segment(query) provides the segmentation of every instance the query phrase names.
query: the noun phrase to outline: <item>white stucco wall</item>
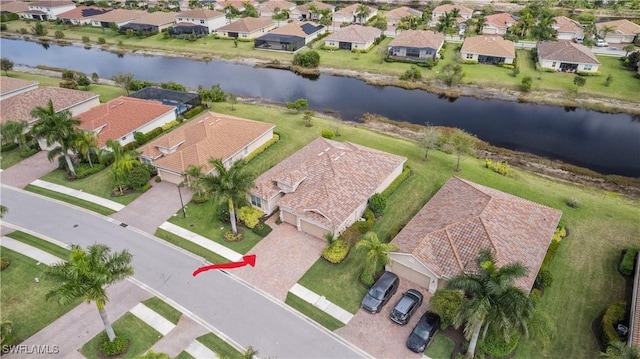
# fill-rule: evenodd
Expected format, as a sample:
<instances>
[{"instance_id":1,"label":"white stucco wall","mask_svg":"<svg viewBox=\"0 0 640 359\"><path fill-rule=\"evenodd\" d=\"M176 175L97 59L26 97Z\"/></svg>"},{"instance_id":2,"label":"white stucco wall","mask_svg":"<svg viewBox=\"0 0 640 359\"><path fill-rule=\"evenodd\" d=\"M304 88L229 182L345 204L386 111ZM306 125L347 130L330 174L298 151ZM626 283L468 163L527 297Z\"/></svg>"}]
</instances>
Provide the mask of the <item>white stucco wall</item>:
<instances>
[{"instance_id":1,"label":"white stucco wall","mask_svg":"<svg viewBox=\"0 0 640 359\"><path fill-rule=\"evenodd\" d=\"M562 62L560 61L544 60L539 58L539 62L542 68L552 68L558 70L559 70ZM599 64L578 64L578 71L593 72L597 72L599 68ZM588 69L586 69L590 66L592 68Z\"/></svg>"},{"instance_id":2,"label":"white stucco wall","mask_svg":"<svg viewBox=\"0 0 640 359\"><path fill-rule=\"evenodd\" d=\"M48 19L53 20L57 19L56 15L75 9L76 7L73 3L68 5L52 7L49 7L33 5L29 5L29 10L34 11L41 11L47 14ZM32 18L28 14L27 17Z\"/></svg>"},{"instance_id":3,"label":"white stucco wall","mask_svg":"<svg viewBox=\"0 0 640 359\"><path fill-rule=\"evenodd\" d=\"M127 134L122 136L121 138L117 139L123 146L129 143L134 141L134 132L140 132L147 133L152 130L176 119L175 109L168 112L152 121L151 121L137 129Z\"/></svg>"}]
</instances>

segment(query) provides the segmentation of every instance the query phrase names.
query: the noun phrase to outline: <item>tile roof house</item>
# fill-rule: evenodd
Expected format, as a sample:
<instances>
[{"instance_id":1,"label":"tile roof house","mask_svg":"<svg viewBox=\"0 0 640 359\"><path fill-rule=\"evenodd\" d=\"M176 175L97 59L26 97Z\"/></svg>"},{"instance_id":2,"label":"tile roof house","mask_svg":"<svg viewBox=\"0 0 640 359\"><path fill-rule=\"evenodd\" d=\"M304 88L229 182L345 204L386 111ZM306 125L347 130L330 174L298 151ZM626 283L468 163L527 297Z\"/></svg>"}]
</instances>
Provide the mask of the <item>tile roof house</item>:
<instances>
[{"instance_id":1,"label":"tile roof house","mask_svg":"<svg viewBox=\"0 0 640 359\"><path fill-rule=\"evenodd\" d=\"M542 68L551 68L561 72L574 72L578 71L591 72L597 72L600 64L599 60L595 56L586 46L569 41L560 41L556 42L539 42L537 45L538 61Z\"/></svg>"},{"instance_id":2,"label":"tile roof house","mask_svg":"<svg viewBox=\"0 0 640 359\"><path fill-rule=\"evenodd\" d=\"M319 20L322 14L317 14L311 13L311 7L315 6L318 11L321 11L325 9L329 9L332 15L335 11L335 6L323 2L317 1L310 1L312 2L305 3L296 7L292 14L292 15L300 17L303 20Z\"/></svg>"},{"instance_id":3,"label":"tile roof house","mask_svg":"<svg viewBox=\"0 0 640 359\"><path fill-rule=\"evenodd\" d=\"M333 18L333 22L340 23L353 23L366 24L366 22L372 18L377 15L378 10L375 7L367 6L369 10L369 14L364 18L357 16L358 12L358 8L360 4L354 4L338 10L334 12Z\"/></svg>"},{"instance_id":4,"label":"tile roof house","mask_svg":"<svg viewBox=\"0 0 640 359\"><path fill-rule=\"evenodd\" d=\"M557 40L573 40L577 38L584 38L584 29L580 23L567 17L563 16L558 16L553 18L554 22L551 27L558 32L556 36Z\"/></svg>"},{"instance_id":5,"label":"tile roof house","mask_svg":"<svg viewBox=\"0 0 640 359\"><path fill-rule=\"evenodd\" d=\"M96 15L91 17L91 25L95 27L109 28L111 25L111 23L115 23L119 27L138 19L147 14L147 12L138 10L118 9L113 10L102 14Z\"/></svg>"},{"instance_id":6,"label":"tile roof house","mask_svg":"<svg viewBox=\"0 0 640 359\"><path fill-rule=\"evenodd\" d=\"M146 100L121 96L106 103L96 107L76 117L81 123L78 128L93 131L97 134L99 148L105 146L107 140L116 140L124 145L134 141L134 132L141 132L146 133L152 130L176 119L176 112L174 106L164 105L158 101Z\"/></svg>"},{"instance_id":7,"label":"tile roof house","mask_svg":"<svg viewBox=\"0 0 640 359\"><path fill-rule=\"evenodd\" d=\"M183 181L183 174L190 165L203 166L203 173L207 174L214 170L208 159L221 159L224 165L228 167L242 159L273 138L273 129L275 125L212 112L207 112L138 149L142 153L141 157L158 169L158 173L162 180L177 184Z\"/></svg>"},{"instance_id":8,"label":"tile roof house","mask_svg":"<svg viewBox=\"0 0 640 359\"><path fill-rule=\"evenodd\" d=\"M458 9L460 16L456 20L459 24L464 22L472 17L473 10L459 4L447 4L441 5L433 9L431 19L428 25L431 27L435 26L439 21L441 17L448 13L452 12L454 9Z\"/></svg>"},{"instance_id":9,"label":"tile roof house","mask_svg":"<svg viewBox=\"0 0 640 359\"><path fill-rule=\"evenodd\" d=\"M0 123L4 123L7 121L28 121L30 124L36 121L31 115L31 111L36 107L46 107L50 99L53 103L56 112L60 112L65 110L69 110L73 116L81 114L95 106L99 105L99 95L90 92L54 87L40 87L23 92L7 98L3 98L0 102Z\"/></svg>"},{"instance_id":10,"label":"tile roof house","mask_svg":"<svg viewBox=\"0 0 640 359\"><path fill-rule=\"evenodd\" d=\"M245 3L248 3L255 7L255 6L259 5L257 1L251 1L231 0L220 0L215 2L214 6L214 10L225 12L225 10L227 6L231 6L240 11L244 11L245 9Z\"/></svg>"},{"instance_id":11,"label":"tile roof house","mask_svg":"<svg viewBox=\"0 0 640 359\"><path fill-rule=\"evenodd\" d=\"M80 6L76 8L58 15L57 18L66 24L79 25L86 25L91 23L91 17L98 15L103 14L112 10L113 9L94 7L96 6Z\"/></svg>"},{"instance_id":12,"label":"tile roof house","mask_svg":"<svg viewBox=\"0 0 640 359\"><path fill-rule=\"evenodd\" d=\"M33 90L38 88L38 82L2 76L0 76L0 100L1 100L29 91Z\"/></svg>"},{"instance_id":13,"label":"tile roof house","mask_svg":"<svg viewBox=\"0 0 640 359\"><path fill-rule=\"evenodd\" d=\"M628 345L636 347L640 352L640 253L637 253L635 260L635 268L632 295L630 319L628 343Z\"/></svg>"},{"instance_id":14,"label":"tile roof house","mask_svg":"<svg viewBox=\"0 0 640 359\"><path fill-rule=\"evenodd\" d=\"M417 61L425 61L428 59L440 58L439 52L443 45L445 37L444 34L434 32L430 30L426 31L418 30L406 30L397 35L388 45L388 53L390 57L406 60Z\"/></svg>"},{"instance_id":15,"label":"tile roof house","mask_svg":"<svg viewBox=\"0 0 640 359\"><path fill-rule=\"evenodd\" d=\"M387 28L384 33L388 36L395 36L402 30L398 31L397 27L401 20L406 17L411 15L421 20L423 12L406 6L402 6L391 10L384 14L387 20Z\"/></svg>"},{"instance_id":16,"label":"tile roof house","mask_svg":"<svg viewBox=\"0 0 640 359\"><path fill-rule=\"evenodd\" d=\"M507 13L498 13L496 14L489 15L485 17L485 22L482 27L482 34L491 35L506 35L508 28L516 24L518 20L515 20L511 14Z\"/></svg>"},{"instance_id":17,"label":"tile roof house","mask_svg":"<svg viewBox=\"0 0 640 359\"><path fill-rule=\"evenodd\" d=\"M350 25L339 29L325 38L325 47L348 50L358 50L365 51L372 47L377 39L381 37L383 33L380 29L374 27L359 25Z\"/></svg>"},{"instance_id":18,"label":"tile roof house","mask_svg":"<svg viewBox=\"0 0 640 359\"><path fill-rule=\"evenodd\" d=\"M322 33L326 32L326 28L322 25L318 25L308 22L292 22L275 29L266 34L256 38L254 48L261 49L283 51L294 52L302 48Z\"/></svg>"},{"instance_id":19,"label":"tile roof house","mask_svg":"<svg viewBox=\"0 0 640 359\"><path fill-rule=\"evenodd\" d=\"M28 3L29 10L23 13L25 18L36 20L57 20L57 15L73 9L76 7L74 2L70 1L60 0L55 1L37 1Z\"/></svg>"},{"instance_id":20,"label":"tile roof house","mask_svg":"<svg viewBox=\"0 0 640 359\"><path fill-rule=\"evenodd\" d=\"M218 34L223 37L244 38L249 39L253 39L274 29L275 29L276 25L271 18L258 18L246 17L233 22L218 29Z\"/></svg>"},{"instance_id":21,"label":"tile roof house","mask_svg":"<svg viewBox=\"0 0 640 359\"><path fill-rule=\"evenodd\" d=\"M256 5L256 9L261 17L267 17L271 18L275 13L276 9L282 10L287 9L292 12L296 9L296 4L292 2L285 1L279 0L270 0Z\"/></svg>"},{"instance_id":22,"label":"tile roof house","mask_svg":"<svg viewBox=\"0 0 640 359\"><path fill-rule=\"evenodd\" d=\"M605 27L609 27L613 28L613 32L607 34L604 39L606 41L609 43L633 43L637 41L640 36L640 25L632 22L626 19L620 19L622 20L617 20L599 23L596 23L596 26L602 35L602 29Z\"/></svg>"},{"instance_id":23,"label":"tile roof house","mask_svg":"<svg viewBox=\"0 0 640 359\"><path fill-rule=\"evenodd\" d=\"M464 273L472 273L477 270L476 260L479 250L488 249L493 253L498 266L519 262L529 269L528 275L517 280L515 284L525 290L530 292L561 216L563 212L509 194L456 177L452 177L409 222L391 242L399 247L398 251L390 253L392 262L389 269L400 276L426 288L432 293L444 286L446 280Z\"/></svg>"},{"instance_id":24,"label":"tile roof house","mask_svg":"<svg viewBox=\"0 0 640 359\"><path fill-rule=\"evenodd\" d=\"M130 29L134 31L142 31L147 34L152 33L158 33L167 28L175 24L175 14L161 11L157 11L145 15L127 24L120 27L121 31L125 31Z\"/></svg>"},{"instance_id":25,"label":"tile roof house","mask_svg":"<svg viewBox=\"0 0 640 359\"><path fill-rule=\"evenodd\" d=\"M489 64L500 64L498 63L512 64L515 58L515 48L513 42L497 36L477 36L465 38L464 42L460 51L462 59L465 60L478 61L478 63Z\"/></svg>"},{"instance_id":26,"label":"tile roof house","mask_svg":"<svg viewBox=\"0 0 640 359\"><path fill-rule=\"evenodd\" d=\"M376 193L380 193L401 174L406 158L347 142L338 142L322 138L318 138L307 145L257 178L255 182L256 186L250 193L251 204L267 213L271 213L278 207L280 211L279 216L282 221L296 226L298 230L321 238L327 233L337 235L360 218L367 207L368 199Z\"/></svg>"},{"instance_id":27,"label":"tile roof house","mask_svg":"<svg viewBox=\"0 0 640 359\"><path fill-rule=\"evenodd\" d=\"M177 24L184 23L190 23L196 25L207 27L209 34L215 32L219 28L227 24L228 22L224 13L218 11L201 8L194 9L178 13L175 15Z\"/></svg>"},{"instance_id":28,"label":"tile roof house","mask_svg":"<svg viewBox=\"0 0 640 359\"><path fill-rule=\"evenodd\" d=\"M5 13L14 13L19 15L19 17L25 17L25 13L29 11L29 3L21 1L12 1L8 2L3 2L0 7L0 13L4 14Z\"/></svg>"}]
</instances>

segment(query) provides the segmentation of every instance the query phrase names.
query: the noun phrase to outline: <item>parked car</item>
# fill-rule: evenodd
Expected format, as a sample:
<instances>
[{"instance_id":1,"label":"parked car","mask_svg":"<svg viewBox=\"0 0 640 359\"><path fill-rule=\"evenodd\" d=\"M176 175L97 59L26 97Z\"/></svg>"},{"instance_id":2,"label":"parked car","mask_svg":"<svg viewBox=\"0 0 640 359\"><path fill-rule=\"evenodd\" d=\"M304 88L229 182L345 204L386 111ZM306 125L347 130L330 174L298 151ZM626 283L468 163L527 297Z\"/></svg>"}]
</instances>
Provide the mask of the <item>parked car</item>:
<instances>
[{"instance_id":1,"label":"parked car","mask_svg":"<svg viewBox=\"0 0 640 359\"><path fill-rule=\"evenodd\" d=\"M439 329L442 320L438 314L428 311L420 319L409 336L406 343L407 348L417 353L423 353Z\"/></svg>"},{"instance_id":2,"label":"parked car","mask_svg":"<svg viewBox=\"0 0 640 359\"><path fill-rule=\"evenodd\" d=\"M399 279L397 275L391 272L385 271L369 290L363 299L361 304L362 308L374 314L380 311L381 309L389 300L397 290L399 283Z\"/></svg>"},{"instance_id":3,"label":"parked car","mask_svg":"<svg viewBox=\"0 0 640 359\"><path fill-rule=\"evenodd\" d=\"M607 47L608 45L608 43L602 39L597 39L596 42L596 46L599 47Z\"/></svg>"},{"instance_id":4,"label":"parked car","mask_svg":"<svg viewBox=\"0 0 640 359\"><path fill-rule=\"evenodd\" d=\"M391 312L390 317L391 320L399 324L404 325L408 323L411 317L416 310L422 303L423 299L423 295L418 291L414 289L409 289L404 293L400 299L396 304Z\"/></svg>"}]
</instances>

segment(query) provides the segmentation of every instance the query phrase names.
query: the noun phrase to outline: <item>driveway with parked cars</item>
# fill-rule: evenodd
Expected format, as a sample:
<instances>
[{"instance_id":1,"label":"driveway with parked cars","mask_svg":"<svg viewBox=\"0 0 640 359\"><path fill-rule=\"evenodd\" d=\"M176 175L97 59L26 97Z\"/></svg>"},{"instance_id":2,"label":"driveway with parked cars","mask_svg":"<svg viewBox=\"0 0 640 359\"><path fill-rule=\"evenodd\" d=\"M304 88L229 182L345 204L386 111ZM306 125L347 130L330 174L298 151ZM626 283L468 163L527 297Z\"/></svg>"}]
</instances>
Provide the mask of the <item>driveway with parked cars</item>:
<instances>
[{"instance_id":1,"label":"driveway with parked cars","mask_svg":"<svg viewBox=\"0 0 640 359\"><path fill-rule=\"evenodd\" d=\"M421 358L421 354L417 354L406 348L406 341L413 328L420 318L428 309L428 304L431 294L425 288L421 287L410 281L400 278L400 283L397 291L378 314L372 314L361 308L347 325L334 332L377 358ZM397 324L390 319L391 311L404 292L409 289L415 289L423 294L423 303L415 312L406 326Z\"/></svg>"}]
</instances>

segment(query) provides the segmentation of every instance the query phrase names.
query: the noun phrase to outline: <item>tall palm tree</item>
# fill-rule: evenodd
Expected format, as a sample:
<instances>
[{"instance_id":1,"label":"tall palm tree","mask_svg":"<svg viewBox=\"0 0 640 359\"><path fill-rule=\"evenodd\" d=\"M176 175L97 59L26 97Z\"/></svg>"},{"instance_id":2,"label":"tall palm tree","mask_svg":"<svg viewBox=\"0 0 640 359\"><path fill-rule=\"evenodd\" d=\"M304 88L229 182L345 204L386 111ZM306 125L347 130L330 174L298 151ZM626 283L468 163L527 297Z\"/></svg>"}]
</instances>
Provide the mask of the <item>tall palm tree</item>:
<instances>
[{"instance_id":1,"label":"tall palm tree","mask_svg":"<svg viewBox=\"0 0 640 359\"><path fill-rule=\"evenodd\" d=\"M355 13L357 20L360 24L364 24L371 13L371 10L368 5L361 3L357 6Z\"/></svg>"},{"instance_id":2,"label":"tall palm tree","mask_svg":"<svg viewBox=\"0 0 640 359\"><path fill-rule=\"evenodd\" d=\"M279 7L276 7L274 10L272 17L272 19L277 21L277 25L279 28L279 23L281 20L285 20L285 16L284 15Z\"/></svg>"},{"instance_id":3,"label":"tall palm tree","mask_svg":"<svg viewBox=\"0 0 640 359\"><path fill-rule=\"evenodd\" d=\"M314 20L318 19L318 14L319 16L320 11L316 5L312 3L308 8L309 14L310 15L308 20Z\"/></svg>"},{"instance_id":4,"label":"tall palm tree","mask_svg":"<svg viewBox=\"0 0 640 359\"><path fill-rule=\"evenodd\" d=\"M86 249L73 245L68 261L56 263L46 270L45 275L60 285L46 294L46 300L53 299L62 304L67 304L81 297L86 303L95 302L103 322L107 334L110 341L115 340L115 334L104 307L109 300L105 289L112 284L133 275L134 271L131 264L132 256L127 250L111 254L108 246L100 244L93 244Z\"/></svg>"},{"instance_id":5,"label":"tall palm tree","mask_svg":"<svg viewBox=\"0 0 640 359\"><path fill-rule=\"evenodd\" d=\"M480 14L477 19L476 22L476 34L481 34L483 28L486 23L486 17L484 14Z\"/></svg>"},{"instance_id":6,"label":"tall palm tree","mask_svg":"<svg viewBox=\"0 0 640 359\"><path fill-rule=\"evenodd\" d=\"M67 110L56 113L52 100L49 100L46 107L42 107L38 106L31 111L31 115L39 120L34 126L32 131L35 136L45 139L47 146L57 145L49 151L48 157L51 162L57 155L62 155L65 159L70 172L75 176L75 170L69 153L73 148L73 144L76 134L76 126L80 124L79 120L72 118L71 112Z\"/></svg>"},{"instance_id":7,"label":"tall palm tree","mask_svg":"<svg viewBox=\"0 0 640 359\"><path fill-rule=\"evenodd\" d=\"M331 25L332 21L331 13L331 9L327 8L320 10L320 13L322 16L320 20L320 24L328 27L329 26Z\"/></svg>"},{"instance_id":8,"label":"tall palm tree","mask_svg":"<svg viewBox=\"0 0 640 359\"><path fill-rule=\"evenodd\" d=\"M26 144L26 131L28 128L28 123L25 121L8 121L0 126L0 133L4 141L12 143L18 143L20 149L24 151Z\"/></svg>"},{"instance_id":9,"label":"tall palm tree","mask_svg":"<svg viewBox=\"0 0 640 359\"><path fill-rule=\"evenodd\" d=\"M74 142L74 146L77 150L80 155L89 162L90 166L93 167L91 155L97 154L99 149L98 145L98 141L94 133L90 131L81 131L76 138Z\"/></svg>"},{"instance_id":10,"label":"tall palm tree","mask_svg":"<svg viewBox=\"0 0 640 359\"><path fill-rule=\"evenodd\" d=\"M605 39L608 34L615 32L615 27L611 26L603 26L603 27L599 29L599 34L602 39Z\"/></svg>"},{"instance_id":11,"label":"tall palm tree","mask_svg":"<svg viewBox=\"0 0 640 359\"><path fill-rule=\"evenodd\" d=\"M195 195L199 197L203 195L204 188L202 184L201 178L203 177L203 170L204 166L190 165L187 169L183 174L185 179L184 183L190 187L195 193Z\"/></svg>"},{"instance_id":12,"label":"tall palm tree","mask_svg":"<svg viewBox=\"0 0 640 359\"><path fill-rule=\"evenodd\" d=\"M452 15L452 12L445 12L444 15L440 16L438 23L436 25L436 31L441 32L446 35L450 35L453 29L455 23L455 19Z\"/></svg>"},{"instance_id":13,"label":"tall palm tree","mask_svg":"<svg viewBox=\"0 0 640 359\"><path fill-rule=\"evenodd\" d=\"M518 21L519 24L521 28L521 32L520 37L524 39L526 32L536 20L535 16L531 9L532 8L526 7L521 10L519 15L520 17Z\"/></svg>"},{"instance_id":14,"label":"tall palm tree","mask_svg":"<svg viewBox=\"0 0 640 359\"><path fill-rule=\"evenodd\" d=\"M134 166L141 165L137 158L139 154L138 152L133 150L127 151L118 141L112 140L108 140L105 147L100 154L101 160L104 162L108 162L112 157L113 161L111 168L112 173L115 184L121 194L123 193L127 186L126 181L127 174L132 170Z\"/></svg>"},{"instance_id":15,"label":"tall palm tree","mask_svg":"<svg viewBox=\"0 0 640 359\"><path fill-rule=\"evenodd\" d=\"M291 9L285 8L283 9L281 9L281 13L284 17L284 19L289 19L291 11L289 10Z\"/></svg>"},{"instance_id":16,"label":"tall palm tree","mask_svg":"<svg viewBox=\"0 0 640 359\"><path fill-rule=\"evenodd\" d=\"M600 354L600 357L610 359L640 359L640 354L639 349L631 345L630 346L623 342L619 341L615 341L609 345L605 352Z\"/></svg>"},{"instance_id":17,"label":"tall palm tree","mask_svg":"<svg viewBox=\"0 0 640 359\"><path fill-rule=\"evenodd\" d=\"M215 198L228 202L229 214L233 233L237 234L236 220L234 203L240 203L245 202L249 190L255 186L254 182L256 175L246 170L244 161L237 161L232 166L227 169L220 159L210 159L209 162L213 167L214 171L202 177L202 185L207 193Z\"/></svg>"},{"instance_id":18,"label":"tall palm tree","mask_svg":"<svg viewBox=\"0 0 640 359\"><path fill-rule=\"evenodd\" d=\"M536 24L531 27L531 35L536 39L541 41L550 40L555 38L557 31L551 27L555 22L553 19L553 14L549 13L544 13L540 18Z\"/></svg>"},{"instance_id":19,"label":"tall palm tree","mask_svg":"<svg viewBox=\"0 0 640 359\"><path fill-rule=\"evenodd\" d=\"M495 331L507 338L515 333L528 335L528 320L532 317L534 310L534 303L523 290L513 285L516 279L526 276L528 270L521 263L512 263L499 268L495 264L495 259L489 250L481 250L477 256L478 273L458 275L449 281L447 287L451 289L462 290L468 299L461 305L454 319L454 325L458 327L465 323L464 333L469 341L470 339L467 355L473 358L480 333L484 329L484 335L490 330Z\"/></svg>"},{"instance_id":20,"label":"tall palm tree","mask_svg":"<svg viewBox=\"0 0 640 359\"><path fill-rule=\"evenodd\" d=\"M383 270L386 265L390 263L389 253L398 249L397 245L390 243L382 243L374 232L368 232L356 245L356 249L362 248L366 250L364 270L361 277L364 283L373 283L373 279L376 274Z\"/></svg>"}]
</instances>

